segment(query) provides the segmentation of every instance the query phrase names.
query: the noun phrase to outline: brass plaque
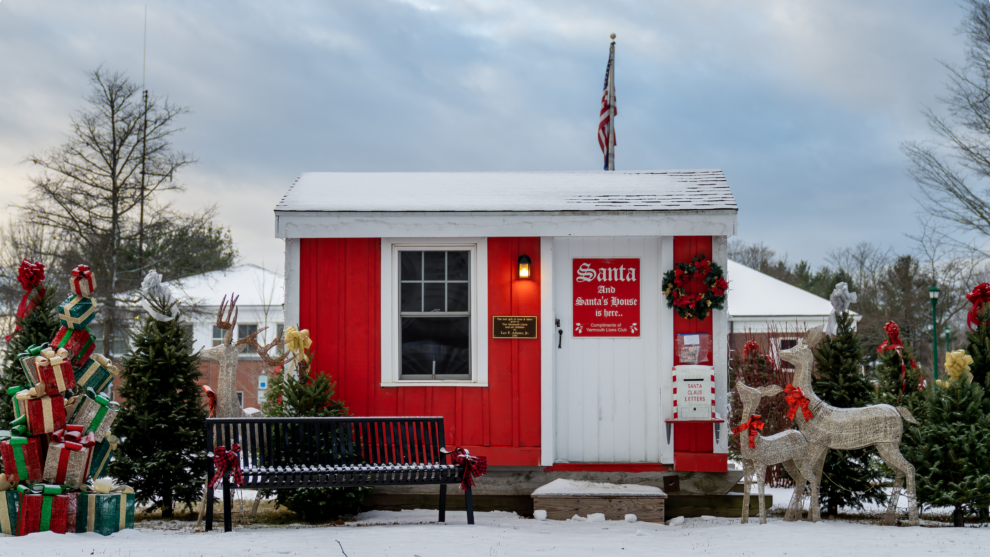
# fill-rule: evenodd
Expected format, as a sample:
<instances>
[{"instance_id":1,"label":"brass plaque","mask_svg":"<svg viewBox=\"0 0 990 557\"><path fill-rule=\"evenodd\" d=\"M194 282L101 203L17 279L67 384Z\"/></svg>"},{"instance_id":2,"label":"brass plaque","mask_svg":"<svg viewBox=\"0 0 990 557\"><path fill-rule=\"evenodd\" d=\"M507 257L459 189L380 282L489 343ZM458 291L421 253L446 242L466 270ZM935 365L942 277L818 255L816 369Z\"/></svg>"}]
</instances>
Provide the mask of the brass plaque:
<instances>
[{"instance_id":1,"label":"brass plaque","mask_svg":"<svg viewBox=\"0 0 990 557\"><path fill-rule=\"evenodd\" d=\"M538 339L537 316L493 316L492 334L494 339Z\"/></svg>"}]
</instances>

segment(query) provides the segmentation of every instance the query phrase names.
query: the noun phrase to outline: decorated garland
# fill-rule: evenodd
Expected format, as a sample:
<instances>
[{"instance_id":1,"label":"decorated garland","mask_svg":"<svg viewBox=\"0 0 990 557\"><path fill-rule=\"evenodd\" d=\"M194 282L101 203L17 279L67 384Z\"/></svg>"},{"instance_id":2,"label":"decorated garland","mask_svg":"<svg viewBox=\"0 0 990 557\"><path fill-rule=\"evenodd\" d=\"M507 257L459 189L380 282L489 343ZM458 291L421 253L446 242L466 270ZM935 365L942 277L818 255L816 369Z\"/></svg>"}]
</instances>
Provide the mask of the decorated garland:
<instances>
[{"instance_id":1,"label":"decorated garland","mask_svg":"<svg viewBox=\"0 0 990 557\"><path fill-rule=\"evenodd\" d=\"M676 308L677 313L683 318L704 320L710 314L713 309L724 309L728 284L724 277L723 271L719 265L707 259L706 254L702 253L694 257L691 263L675 263L673 269L665 273L663 281L663 292L666 299L668 308ZM707 289L704 293L687 295L684 290L684 282L699 276L702 277Z\"/></svg>"}]
</instances>

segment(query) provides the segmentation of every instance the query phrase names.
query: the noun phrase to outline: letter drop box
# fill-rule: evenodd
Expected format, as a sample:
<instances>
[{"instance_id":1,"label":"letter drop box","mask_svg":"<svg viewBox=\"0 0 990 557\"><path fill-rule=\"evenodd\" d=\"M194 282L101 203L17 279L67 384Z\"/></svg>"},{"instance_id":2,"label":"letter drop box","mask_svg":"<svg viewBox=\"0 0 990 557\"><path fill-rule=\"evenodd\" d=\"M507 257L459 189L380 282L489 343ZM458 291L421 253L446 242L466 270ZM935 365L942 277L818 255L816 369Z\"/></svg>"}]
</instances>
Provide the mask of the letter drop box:
<instances>
[{"instance_id":1,"label":"letter drop box","mask_svg":"<svg viewBox=\"0 0 990 557\"><path fill-rule=\"evenodd\" d=\"M716 418L715 409L715 375L713 366L682 365L673 367L673 390L674 420L711 420Z\"/></svg>"}]
</instances>

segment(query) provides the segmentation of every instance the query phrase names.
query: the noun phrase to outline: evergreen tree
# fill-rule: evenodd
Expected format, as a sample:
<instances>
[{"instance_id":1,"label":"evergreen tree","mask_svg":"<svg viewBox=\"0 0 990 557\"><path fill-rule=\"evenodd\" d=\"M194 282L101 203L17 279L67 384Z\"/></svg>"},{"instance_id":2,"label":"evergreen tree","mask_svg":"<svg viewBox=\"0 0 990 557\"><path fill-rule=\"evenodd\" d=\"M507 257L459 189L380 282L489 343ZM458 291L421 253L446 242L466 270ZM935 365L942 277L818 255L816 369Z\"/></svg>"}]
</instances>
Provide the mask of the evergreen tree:
<instances>
[{"instance_id":1,"label":"evergreen tree","mask_svg":"<svg viewBox=\"0 0 990 557\"><path fill-rule=\"evenodd\" d=\"M974 363L970 365L970 370L974 377L973 382L988 388L987 378L990 374L990 322L990 305L979 313L979 320L981 324L975 330L967 331L967 339L969 343L965 350L973 358Z\"/></svg>"},{"instance_id":2,"label":"evergreen tree","mask_svg":"<svg viewBox=\"0 0 990 557\"><path fill-rule=\"evenodd\" d=\"M824 338L814 350L816 370L813 386L814 391L823 401L839 408L852 408L870 405L872 388L861 370L862 353L860 340L853 329L854 322L847 311L837 315L838 330L836 336ZM873 449L850 450L831 450L827 452L820 484L820 499L823 512L828 516L837 516L840 507L847 506L863 509L864 503L886 504L887 496L879 484L882 476L878 468L870 466Z\"/></svg>"},{"instance_id":3,"label":"evergreen tree","mask_svg":"<svg viewBox=\"0 0 990 557\"><path fill-rule=\"evenodd\" d=\"M984 389L978 384L959 381L948 387L924 392L919 405L923 419L915 415L921 425L907 427L903 447L904 456L916 467L916 486L919 503L935 507L952 506L954 526L961 527L966 514L982 513L990 503L990 410L990 400L986 399Z\"/></svg>"},{"instance_id":4,"label":"evergreen tree","mask_svg":"<svg viewBox=\"0 0 990 557\"><path fill-rule=\"evenodd\" d=\"M189 508L201 497L202 481L209 470L205 447L205 412L198 383L200 356L194 352L191 328L181 326L177 319L163 322L146 315L138 330L132 334L132 350L123 357L121 368L122 385L117 393L124 399L112 430L123 441L109 466L109 475L135 489L137 500L143 504L151 503L152 508L161 508L163 517L172 517L175 504L184 504ZM163 299L150 301L156 310L166 315L171 313Z\"/></svg>"},{"instance_id":5,"label":"evergreen tree","mask_svg":"<svg viewBox=\"0 0 990 557\"><path fill-rule=\"evenodd\" d=\"M49 286L40 304L19 322L22 328L14 334L4 347L3 367L0 371L0 394L5 400L0 405L0 430L9 429L8 424L13 418L13 409L6 394L8 388L23 385L27 382L23 369L17 356L33 345L39 345L49 342L55 335L61 325L57 313L57 305L61 301L55 287Z\"/></svg>"},{"instance_id":6,"label":"evergreen tree","mask_svg":"<svg viewBox=\"0 0 990 557\"><path fill-rule=\"evenodd\" d=\"M898 350L884 349L878 350L878 360L873 372L873 378L876 384L874 403L883 404L889 404L893 406L904 406L910 409L912 413L924 390L922 370L915 362L910 348L906 344Z\"/></svg>"}]
</instances>

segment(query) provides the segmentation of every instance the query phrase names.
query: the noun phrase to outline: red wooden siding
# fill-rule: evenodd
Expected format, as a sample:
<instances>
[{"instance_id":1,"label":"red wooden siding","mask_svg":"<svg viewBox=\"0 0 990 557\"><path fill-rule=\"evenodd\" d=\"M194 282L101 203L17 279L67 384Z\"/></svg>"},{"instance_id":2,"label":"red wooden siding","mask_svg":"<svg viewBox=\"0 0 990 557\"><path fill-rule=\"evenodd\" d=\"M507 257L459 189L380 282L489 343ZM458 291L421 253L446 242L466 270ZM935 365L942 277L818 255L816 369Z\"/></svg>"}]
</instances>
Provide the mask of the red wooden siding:
<instances>
[{"instance_id":1,"label":"red wooden siding","mask_svg":"<svg viewBox=\"0 0 990 557\"><path fill-rule=\"evenodd\" d=\"M488 240L488 315L480 320L486 326L480 341L489 343L489 387L381 387L380 320L381 256L379 239L301 239L299 316L301 328L308 328L314 343L313 370L331 375L337 384L337 396L344 401L354 416L444 416L448 447L463 446L488 457L491 465L538 466L540 449L540 348L538 340L492 340L490 331L491 315L540 315L540 238L493 238ZM532 259L532 280L517 280L517 259L524 253Z\"/></svg>"},{"instance_id":2,"label":"red wooden siding","mask_svg":"<svg viewBox=\"0 0 990 557\"><path fill-rule=\"evenodd\" d=\"M712 238L708 236L679 236L673 238L673 263L690 263L696 255L703 253L710 259L712 255ZM674 334L697 333L707 333L711 336L713 332L712 325L712 318L710 317L702 321L695 319L686 319L679 316L675 310L674 315ZM703 292L706 287L701 278L697 277L687 282L684 287L686 294L695 294ZM680 364L675 350L675 365ZM712 355L710 350L708 365L712 362Z\"/></svg>"}]
</instances>

